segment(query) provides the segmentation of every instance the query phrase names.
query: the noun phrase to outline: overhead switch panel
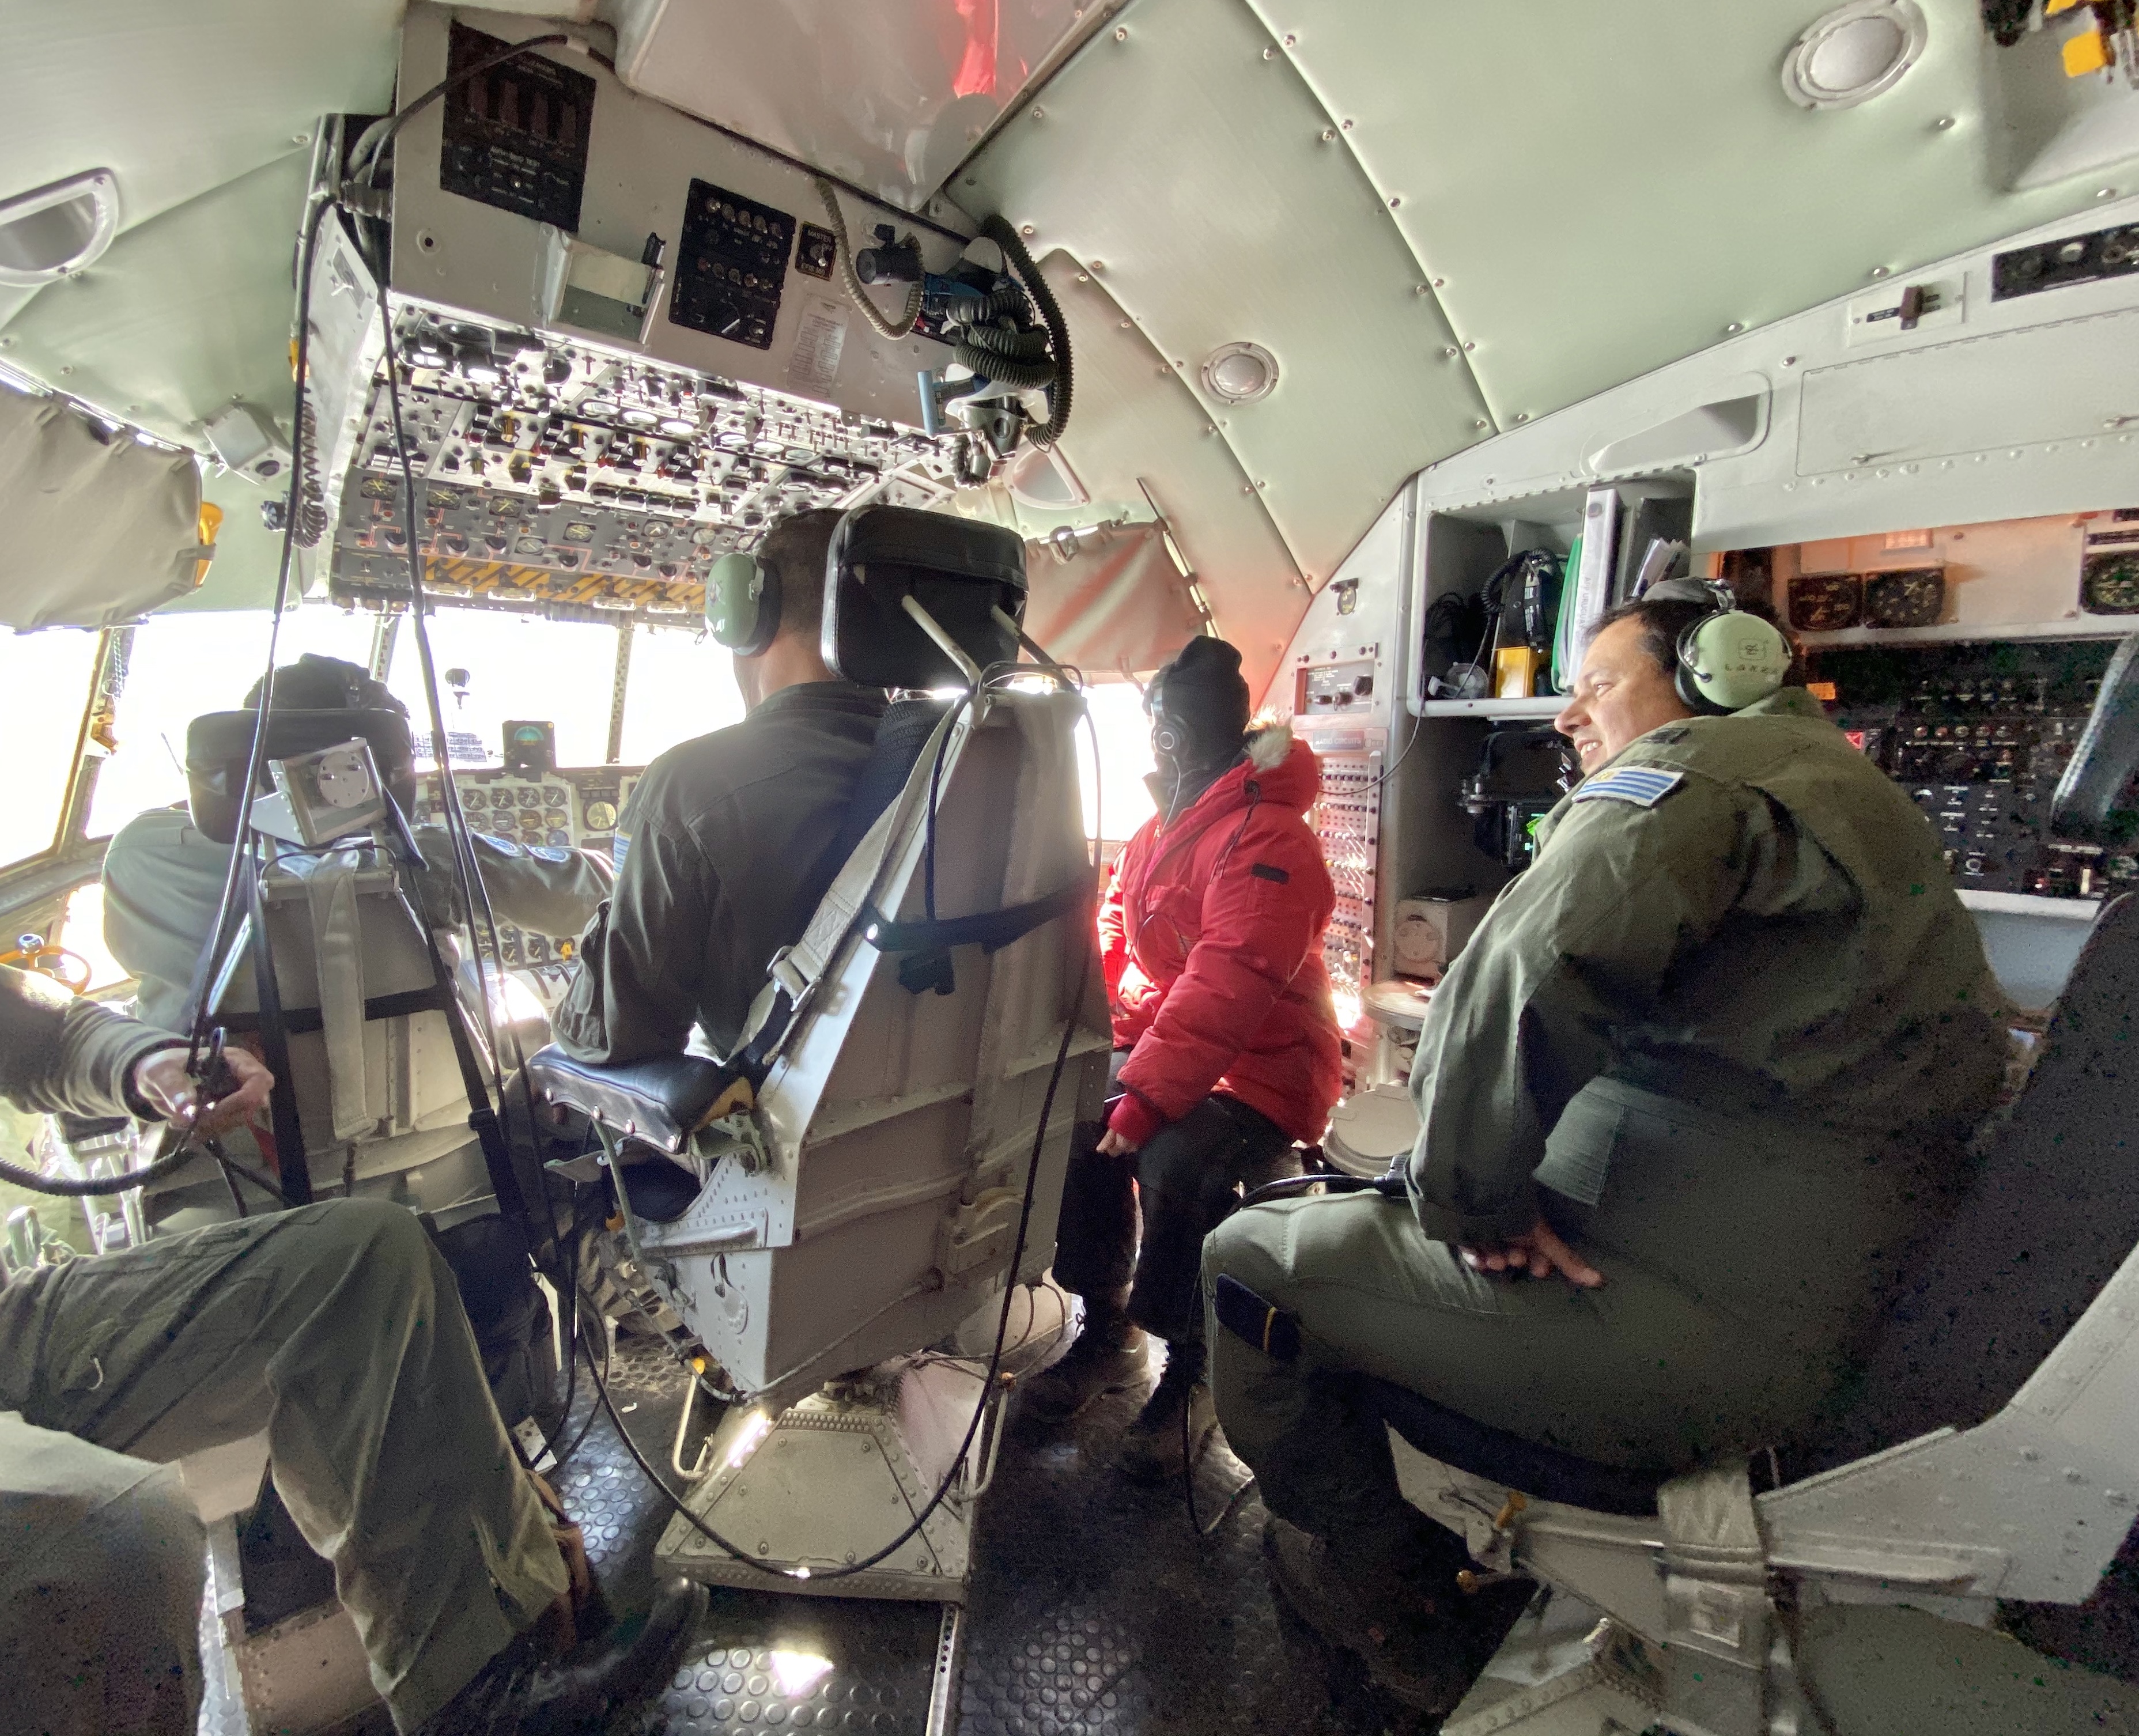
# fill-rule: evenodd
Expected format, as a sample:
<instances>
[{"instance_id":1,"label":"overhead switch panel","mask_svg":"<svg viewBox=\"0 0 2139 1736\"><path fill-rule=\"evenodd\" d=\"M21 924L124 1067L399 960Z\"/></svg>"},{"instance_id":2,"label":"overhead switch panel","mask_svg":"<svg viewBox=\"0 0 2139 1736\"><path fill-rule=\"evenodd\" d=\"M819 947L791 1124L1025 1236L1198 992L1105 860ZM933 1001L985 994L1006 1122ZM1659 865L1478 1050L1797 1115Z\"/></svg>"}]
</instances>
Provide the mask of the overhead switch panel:
<instances>
[{"instance_id":1,"label":"overhead switch panel","mask_svg":"<svg viewBox=\"0 0 2139 1736\"><path fill-rule=\"evenodd\" d=\"M592 77L533 53L512 59L447 91L439 175L442 190L569 231L579 229L596 85ZM512 45L455 22L450 35L449 69L456 74Z\"/></svg>"}]
</instances>

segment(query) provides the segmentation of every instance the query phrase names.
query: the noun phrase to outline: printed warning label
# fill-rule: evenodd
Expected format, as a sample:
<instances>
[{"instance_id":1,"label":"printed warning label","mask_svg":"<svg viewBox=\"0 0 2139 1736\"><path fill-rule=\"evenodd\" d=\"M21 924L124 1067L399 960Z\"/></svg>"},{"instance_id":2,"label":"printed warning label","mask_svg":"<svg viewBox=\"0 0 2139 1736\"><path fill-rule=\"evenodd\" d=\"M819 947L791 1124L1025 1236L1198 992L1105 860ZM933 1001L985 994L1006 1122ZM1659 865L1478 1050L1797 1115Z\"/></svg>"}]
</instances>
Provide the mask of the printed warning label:
<instances>
[{"instance_id":1,"label":"printed warning label","mask_svg":"<svg viewBox=\"0 0 2139 1736\"><path fill-rule=\"evenodd\" d=\"M804 308L795 345L787 369L788 383L799 390L829 393L837 375L849 324L849 310L843 303L824 298L813 298Z\"/></svg>"}]
</instances>

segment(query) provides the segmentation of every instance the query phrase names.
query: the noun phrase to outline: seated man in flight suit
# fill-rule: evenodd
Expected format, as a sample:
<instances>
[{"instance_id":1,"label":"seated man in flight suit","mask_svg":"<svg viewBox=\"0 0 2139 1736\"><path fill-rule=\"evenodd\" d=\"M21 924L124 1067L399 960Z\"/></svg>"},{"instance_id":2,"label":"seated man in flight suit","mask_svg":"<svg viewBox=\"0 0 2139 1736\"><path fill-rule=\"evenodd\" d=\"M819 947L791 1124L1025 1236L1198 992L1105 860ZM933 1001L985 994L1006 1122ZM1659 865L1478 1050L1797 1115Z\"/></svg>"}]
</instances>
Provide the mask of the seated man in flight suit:
<instances>
[{"instance_id":1,"label":"seated man in flight suit","mask_svg":"<svg viewBox=\"0 0 2139 1736\"><path fill-rule=\"evenodd\" d=\"M617 887L580 941L580 973L555 1019L555 1039L569 1055L593 1065L614 1065L683 1051L694 1024L721 1057L734 1050L775 952L798 940L839 864L826 860L873 745L886 696L835 677L820 649L827 557L839 511L813 508L776 522L752 557L729 556L707 586L707 616L717 640L730 648L748 712L742 722L682 744L658 756L635 787L615 835Z\"/></svg>"},{"instance_id":2,"label":"seated man in flight suit","mask_svg":"<svg viewBox=\"0 0 2139 1736\"><path fill-rule=\"evenodd\" d=\"M202 1693L198 1641L205 1536L171 1460L267 1430L277 1490L310 1543L327 1558L399 1730L440 1736L590 1731L662 1685L692 1637L706 1594L678 1580L659 1588L643 1627L568 1655L578 1602L551 1516L515 1455L491 1398L452 1275L413 1213L384 1201L333 1200L18 1272L0 1286L0 1658L13 1712L7 1728L69 1736L192 1736ZM43 979L0 967L0 1094L30 1111L156 1117L212 1132L264 1104L272 1080L249 1054L229 1051L233 1088L205 1106L185 1072L184 1040L69 995Z\"/></svg>"},{"instance_id":3,"label":"seated man in flight suit","mask_svg":"<svg viewBox=\"0 0 2139 1736\"><path fill-rule=\"evenodd\" d=\"M1605 617L1557 726L1574 741L1586 776L1542 824L1535 863L1507 886L1432 1000L1412 1078L1422 1125L1402 1200L1368 1193L1260 1204L1221 1225L1205 1249L1216 1406L1232 1446L1255 1469L1274 1519L1265 1545L1278 1589L1325 1636L1355 1649L1393 1692L1429 1709L1452 1706L1499 1633L1453 1584L1466 1551L1402 1500L1368 1376L1515 1435L1613 1466L1671 1473L1728 1451L1806 1438L1879 1314L1886 1289L1967 1180L1964 1142L1997 1095L2007 1055L2006 1009L1930 829L1907 796L1853 748L1798 684L1781 632L1696 581L1673 581Z\"/></svg>"},{"instance_id":4,"label":"seated man in flight suit","mask_svg":"<svg viewBox=\"0 0 2139 1736\"><path fill-rule=\"evenodd\" d=\"M1040 1415L1064 1417L1143 1377L1148 1331L1169 1345L1163 1376L1122 1443L1120 1467L1135 1479L1156 1482L1182 1469L1184 1411L1193 1452L1214 1424L1205 1371L1197 1273L1202 1237L1234 1206L1236 1189L1296 1171L1293 1143L1319 1141L1341 1087L1339 1041L1320 945L1335 897L1319 844L1302 817L1319 790L1317 756L1283 725L1252 732L1239 650L1218 638L1197 638L1153 678L1148 694L1158 811L1121 853L1099 915L1103 961L1113 1013L1118 1098L1106 1126L1078 1128L1065 1181L1054 1273L1086 1303L1085 1326L1067 1357L1032 1381L1026 1403Z\"/></svg>"},{"instance_id":5,"label":"seated man in flight suit","mask_svg":"<svg viewBox=\"0 0 2139 1736\"><path fill-rule=\"evenodd\" d=\"M170 807L143 812L115 834L104 861L105 941L114 956L140 980L135 1013L148 1023L179 1029L188 1024L187 993L199 953L208 942L219 907L232 848L198 831L185 807ZM479 873L497 918L537 933L576 936L590 918L613 879L609 863L585 851L521 846L517 841L476 832L472 835ZM309 653L276 671L272 712L389 710L406 716L406 707L362 668L343 660ZM453 848L443 824L412 828L425 864L419 889L433 923L458 920L462 898ZM410 810L416 791L411 768L380 768L404 814ZM256 682L242 708L257 710L261 685Z\"/></svg>"}]
</instances>

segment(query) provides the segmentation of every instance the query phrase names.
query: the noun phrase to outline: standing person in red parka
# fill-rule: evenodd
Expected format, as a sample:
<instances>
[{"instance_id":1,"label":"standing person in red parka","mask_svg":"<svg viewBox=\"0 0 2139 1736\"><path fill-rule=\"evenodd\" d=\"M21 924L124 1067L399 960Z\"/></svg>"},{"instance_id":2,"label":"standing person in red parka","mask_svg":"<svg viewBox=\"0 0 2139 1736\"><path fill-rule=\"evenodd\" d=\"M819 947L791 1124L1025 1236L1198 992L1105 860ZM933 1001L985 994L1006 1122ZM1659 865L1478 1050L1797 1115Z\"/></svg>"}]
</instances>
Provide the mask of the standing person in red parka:
<instances>
[{"instance_id":1,"label":"standing person in red parka","mask_svg":"<svg viewBox=\"0 0 2139 1736\"><path fill-rule=\"evenodd\" d=\"M1283 725L1251 732L1239 650L1219 638L1197 638L1155 677L1145 698L1158 771L1149 780L1159 809L1118 858L1099 920L1115 1045L1115 1089L1107 1122L1078 1127L1065 1182L1054 1273L1086 1303L1084 1330L1068 1356L1032 1382L1026 1403L1045 1416L1069 1417L1101 1394L1137 1384L1147 1371L1147 1333L1167 1341L1165 1372L1123 1443L1120 1466L1137 1480L1156 1481L1182 1470L1185 1410L1192 1452L1199 1450L1216 1422L1203 1374L1199 1266L1202 1240L1234 1206L1236 1189L1297 1171L1293 1145L1319 1140L1340 1089L1339 1039L1320 948L1334 892L1317 842L1303 818L1319 789L1317 757Z\"/></svg>"}]
</instances>

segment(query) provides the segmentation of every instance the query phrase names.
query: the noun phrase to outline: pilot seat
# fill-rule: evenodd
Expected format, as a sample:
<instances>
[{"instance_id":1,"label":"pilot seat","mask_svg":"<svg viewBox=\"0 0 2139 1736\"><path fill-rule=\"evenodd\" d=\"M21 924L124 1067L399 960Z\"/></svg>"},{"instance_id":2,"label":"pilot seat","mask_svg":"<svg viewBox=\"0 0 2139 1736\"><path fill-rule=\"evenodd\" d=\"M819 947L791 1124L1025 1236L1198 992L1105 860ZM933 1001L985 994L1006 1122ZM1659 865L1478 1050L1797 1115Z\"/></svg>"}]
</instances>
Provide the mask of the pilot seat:
<instances>
[{"instance_id":1,"label":"pilot seat","mask_svg":"<svg viewBox=\"0 0 2139 1736\"><path fill-rule=\"evenodd\" d=\"M746 1588L962 1602L972 1512L1000 1434L999 1327L1016 1337L1061 1318L1059 1293L1030 1289L1048 1268L1072 1123L1098 1115L1110 1042L1091 910L1094 877L1080 818L1074 731L1084 710L1073 680L1050 663L1017 663L1025 590L1022 543L1007 531L940 515L879 506L849 513L827 557L825 660L845 678L909 693L887 710L845 824L849 852L799 941L776 957L742 1046L723 1061L684 1054L595 1068L549 1047L528 1064L542 1100L590 1116L600 1132L634 1261L697 1342L697 1389L723 1409L697 1463L671 1462L694 1486L656 1553L663 1569ZM966 1359L934 1353L954 1340Z\"/></svg>"}]
</instances>

